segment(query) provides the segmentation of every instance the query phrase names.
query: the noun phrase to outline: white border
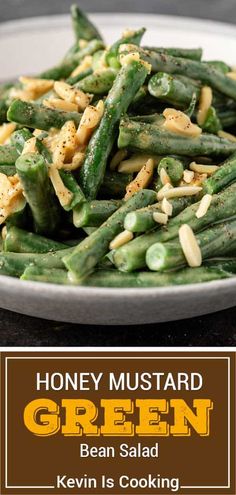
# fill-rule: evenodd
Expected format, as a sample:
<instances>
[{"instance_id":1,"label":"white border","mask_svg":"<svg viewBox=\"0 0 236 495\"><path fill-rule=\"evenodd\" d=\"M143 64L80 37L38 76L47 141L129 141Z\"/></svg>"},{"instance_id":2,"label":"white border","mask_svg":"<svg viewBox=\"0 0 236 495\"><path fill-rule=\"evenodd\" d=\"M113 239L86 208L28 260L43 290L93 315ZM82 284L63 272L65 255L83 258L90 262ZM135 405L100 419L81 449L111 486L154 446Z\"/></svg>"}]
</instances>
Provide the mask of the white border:
<instances>
[{"instance_id":1,"label":"white border","mask_svg":"<svg viewBox=\"0 0 236 495\"><path fill-rule=\"evenodd\" d=\"M8 368L8 361L13 360L29 360L34 359L43 360L47 359L54 360L66 360L71 359L75 360L94 359L98 360L105 359L110 360L127 359L131 360L142 359L161 360L161 359L178 360L223 360L227 361L228 377L228 447L228 474L227 485L221 486L189 486L181 485L179 489L229 489L231 486L230 470L231 464L231 455L230 451L231 439L231 427L230 422L231 418L230 403L230 357L220 356L219 357L213 356L192 356L148 356L90 356L27 356L5 357L5 489L55 489L55 485L47 486L18 486L8 485L8 467L7 463L8 459L8 447L7 443L8 437L8 416L7 405L8 397L7 390ZM120 352L120 348L115 348L107 349L101 348L103 352ZM144 352L139 349L133 348L131 352ZM49 348L45 350L47 351L61 352L55 350L55 348ZM79 349L79 352L87 352L88 348ZM148 348L149 351L153 352L157 352L156 348ZM171 352L182 352L183 349L179 350L176 348ZM165 352L164 348L159 348L158 352ZM75 347L73 350L69 348L70 352L77 352ZM96 348L96 351L92 351L98 353L100 348ZM197 348L190 351L191 352L197 352ZM46 351L42 348L40 348L41 353ZM147 347L142 349L147 353ZM130 352L130 349L126 348L126 352ZM10 348L5 348L8 353ZM229 348L231 353L234 348ZM205 353L209 351L204 348ZM189 352L189 351L188 347L185 352ZM1 347L0 352L4 352ZM32 353L32 348L28 349ZM227 348L223 348L225 353ZM27 350L23 347L24 352ZM64 348L62 352L66 352ZM217 351L213 348L215 353ZM168 353L170 350L168 347Z\"/></svg>"}]
</instances>

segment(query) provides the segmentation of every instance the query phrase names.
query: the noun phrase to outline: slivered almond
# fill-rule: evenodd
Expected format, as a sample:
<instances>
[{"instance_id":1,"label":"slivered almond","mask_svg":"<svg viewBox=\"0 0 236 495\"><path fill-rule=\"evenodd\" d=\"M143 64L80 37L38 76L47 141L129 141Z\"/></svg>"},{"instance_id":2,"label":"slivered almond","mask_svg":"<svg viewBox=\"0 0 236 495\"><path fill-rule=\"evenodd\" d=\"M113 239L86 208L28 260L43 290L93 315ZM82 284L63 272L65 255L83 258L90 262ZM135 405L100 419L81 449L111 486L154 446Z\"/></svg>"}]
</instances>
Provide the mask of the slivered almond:
<instances>
[{"instance_id":1,"label":"slivered almond","mask_svg":"<svg viewBox=\"0 0 236 495\"><path fill-rule=\"evenodd\" d=\"M92 65L92 56L86 56L77 68L72 72L71 77L74 77L80 74L85 71L85 70L90 68Z\"/></svg>"},{"instance_id":2,"label":"slivered almond","mask_svg":"<svg viewBox=\"0 0 236 495\"><path fill-rule=\"evenodd\" d=\"M47 107L52 109L56 109L71 112L77 112L78 110L78 105L75 103L74 103L57 98L50 98L52 99L47 99L43 100L43 105Z\"/></svg>"},{"instance_id":3,"label":"slivered almond","mask_svg":"<svg viewBox=\"0 0 236 495\"><path fill-rule=\"evenodd\" d=\"M2 209L7 208L11 206L12 200L20 195L22 195L22 187L20 182L17 176L12 177L8 177L4 174L0 172L0 208Z\"/></svg>"},{"instance_id":4,"label":"slivered almond","mask_svg":"<svg viewBox=\"0 0 236 495\"><path fill-rule=\"evenodd\" d=\"M49 169L49 176L56 194L62 207L67 206L71 203L73 196L73 195L65 186L60 176L59 171L54 165L51 165Z\"/></svg>"},{"instance_id":5,"label":"slivered almond","mask_svg":"<svg viewBox=\"0 0 236 495\"><path fill-rule=\"evenodd\" d=\"M54 89L58 96L60 96L63 100L68 101L68 102L77 104L79 110L84 110L89 104L91 99L90 95L89 95L85 93L81 90L74 88L70 85L64 82L60 81L56 81L54 84Z\"/></svg>"},{"instance_id":6,"label":"slivered almond","mask_svg":"<svg viewBox=\"0 0 236 495\"><path fill-rule=\"evenodd\" d=\"M64 100L74 103L75 101L75 94L74 90L72 86L62 81L55 81L54 86L54 90L57 94L58 96Z\"/></svg>"},{"instance_id":7,"label":"slivered almond","mask_svg":"<svg viewBox=\"0 0 236 495\"><path fill-rule=\"evenodd\" d=\"M236 71L231 71L226 74L228 78L229 77L231 79L236 80Z\"/></svg>"},{"instance_id":8,"label":"slivered almond","mask_svg":"<svg viewBox=\"0 0 236 495\"><path fill-rule=\"evenodd\" d=\"M82 116L76 135L77 142L78 146L83 146L87 145L92 134L95 129L98 125L102 117L102 113L104 109L103 102L102 103L99 107L95 107L90 105L86 108Z\"/></svg>"},{"instance_id":9,"label":"slivered almond","mask_svg":"<svg viewBox=\"0 0 236 495\"><path fill-rule=\"evenodd\" d=\"M19 99L23 101L30 101L35 99L35 97L34 92L29 90L16 88L13 87L9 92L9 98L12 99Z\"/></svg>"},{"instance_id":10,"label":"slivered almond","mask_svg":"<svg viewBox=\"0 0 236 495\"><path fill-rule=\"evenodd\" d=\"M169 183L171 184L171 180L168 174L164 168L161 168L160 173L160 179L162 184L165 185Z\"/></svg>"},{"instance_id":11,"label":"slivered almond","mask_svg":"<svg viewBox=\"0 0 236 495\"><path fill-rule=\"evenodd\" d=\"M127 157L128 151L125 149L121 149L117 151L113 157L110 163L110 168L111 170L115 170L122 161Z\"/></svg>"},{"instance_id":12,"label":"slivered almond","mask_svg":"<svg viewBox=\"0 0 236 495\"><path fill-rule=\"evenodd\" d=\"M221 130L219 131L218 132L218 136L225 139L228 139L229 141L236 142L236 136L230 133L226 132L222 130Z\"/></svg>"},{"instance_id":13,"label":"slivered almond","mask_svg":"<svg viewBox=\"0 0 236 495\"><path fill-rule=\"evenodd\" d=\"M185 114L179 110L172 108L166 108L163 113L165 120L163 127L169 131L186 137L195 137L199 136L202 132L201 128L191 122L190 118Z\"/></svg>"},{"instance_id":14,"label":"slivered almond","mask_svg":"<svg viewBox=\"0 0 236 495\"><path fill-rule=\"evenodd\" d=\"M190 226L186 224L184 224L180 227L179 232L179 239L184 255L189 266L193 268L201 266L202 262L202 256L201 251L196 238Z\"/></svg>"},{"instance_id":15,"label":"slivered almond","mask_svg":"<svg viewBox=\"0 0 236 495\"><path fill-rule=\"evenodd\" d=\"M1 234L3 240L5 240L7 235L7 228L5 225L2 229Z\"/></svg>"},{"instance_id":16,"label":"slivered almond","mask_svg":"<svg viewBox=\"0 0 236 495\"><path fill-rule=\"evenodd\" d=\"M218 170L219 166L213 165L208 165L198 164L195 162L191 162L189 166L190 170L194 172L196 172L200 174L204 174L211 175Z\"/></svg>"},{"instance_id":17,"label":"slivered almond","mask_svg":"<svg viewBox=\"0 0 236 495\"><path fill-rule=\"evenodd\" d=\"M16 124L14 123L5 123L0 126L0 144L5 144L15 130L16 128Z\"/></svg>"},{"instance_id":18,"label":"slivered almond","mask_svg":"<svg viewBox=\"0 0 236 495\"><path fill-rule=\"evenodd\" d=\"M110 250L116 249L132 240L133 238L133 233L127 230L125 230L119 234L111 241L109 246Z\"/></svg>"},{"instance_id":19,"label":"slivered almond","mask_svg":"<svg viewBox=\"0 0 236 495\"><path fill-rule=\"evenodd\" d=\"M77 169L82 165L84 160L85 154L84 152L79 151L74 154L74 155L71 163L64 163L62 166L63 170L72 171Z\"/></svg>"},{"instance_id":20,"label":"slivered almond","mask_svg":"<svg viewBox=\"0 0 236 495\"><path fill-rule=\"evenodd\" d=\"M197 123L201 126L203 125L206 119L207 113L210 107L211 107L213 95L212 94L212 90L209 86L205 86L201 88L199 103L199 108L197 114Z\"/></svg>"},{"instance_id":21,"label":"slivered almond","mask_svg":"<svg viewBox=\"0 0 236 495\"><path fill-rule=\"evenodd\" d=\"M210 206L212 199L212 195L208 194L207 194L203 196L199 205L198 209L196 213L196 217L198 218L202 218L207 212Z\"/></svg>"},{"instance_id":22,"label":"slivered almond","mask_svg":"<svg viewBox=\"0 0 236 495\"><path fill-rule=\"evenodd\" d=\"M194 172L190 170L185 169L184 171L183 178L184 182L190 184L192 181L194 177Z\"/></svg>"},{"instance_id":23,"label":"slivered almond","mask_svg":"<svg viewBox=\"0 0 236 495\"><path fill-rule=\"evenodd\" d=\"M99 100L96 106L96 109L99 115L99 116L100 121L104 113L105 108L103 100Z\"/></svg>"},{"instance_id":24,"label":"slivered almond","mask_svg":"<svg viewBox=\"0 0 236 495\"><path fill-rule=\"evenodd\" d=\"M135 33L135 31L131 29L127 28L129 29L125 29L122 34L122 38L132 37Z\"/></svg>"},{"instance_id":25,"label":"slivered almond","mask_svg":"<svg viewBox=\"0 0 236 495\"><path fill-rule=\"evenodd\" d=\"M130 173L139 172L147 162L150 158L154 160L154 164L155 166L158 162L158 157L153 157L152 155L140 154L135 154L126 160L122 160L119 165L118 168L118 172L127 174Z\"/></svg>"},{"instance_id":26,"label":"slivered almond","mask_svg":"<svg viewBox=\"0 0 236 495\"><path fill-rule=\"evenodd\" d=\"M157 196L158 201L162 201L165 196L165 195L169 190L173 188L173 186L169 183L164 186L158 191Z\"/></svg>"},{"instance_id":27,"label":"slivered almond","mask_svg":"<svg viewBox=\"0 0 236 495\"><path fill-rule=\"evenodd\" d=\"M120 50L120 62L122 66L124 66L128 65L134 61L137 61L144 65L148 71L149 75L151 72L152 68L151 64L150 64L144 60L141 59L140 55L137 51L136 52L137 48L136 46L136 50L127 54ZM120 46L124 46L126 45L122 45Z\"/></svg>"},{"instance_id":28,"label":"slivered almond","mask_svg":"<svg viewBox=\"0 0 236 495\"><path fill-rule=\"evenodd\" d=\"M40 129L36 129L33 131L33 135L36 137L37 137L41 135L43 131Z\"/></svg>"},{"instance_id":29,"label":"slivered almond","mask_svg":"<svg viewBox=\"0 0 236 495\"><path fill-rule=\"evenodd\" d=\"M35 153L37 152L36 145L36 137L33 137L31 138L25 142L24 147L22 153L22 155L24 155L28 153Z\"/></svg>"},{"instance_id":30,"label":"slivered almond","mask_svg":"<svg viewBox=\"0 0 236 495\"><path fill-rule=\"evenodd\" d=\"M73 121L67 121L62 128L62 134L63 144L65 145L66 151L66 159L68 159L68 154L70 159L73 154L74 154L76 147L76 127Z\"/></svg>"},{"instance_id":31,"label":"slivered almond","mask_svg":"<svg viewBox=\"0 0 236 495\"><path fill-rule=\"evenodd\" d=\"M85 48L88 44L88 41L84 39L81 38L79 41L79 48L81 49Z\"/></svg>"},{"instance_id":32,"label":"slivered almond","mask_svg":"<svg viewBox=\"0 0 236 495\"><path fill-rule=\"evenodd\" d=\"M22 76L19 79L21 83L25 86L25 90L30 96L31 94L31 99L36 99L48 92L53 88L54 82L53 80L42 79L38 78L34 78Z\"/></svg>"},{"instance_id":33,"label":"slivered almond","mask_svg":"<svg viewBox=\"0 0 236 495\"><path fill-rule=\"evenodd\" d=\"M170 189L163 192L163 188L158 192L157 196L158 200L162 200L165 196L167 200L168 199L179 197L190 196L195 195L202 190L202 187L192 186L183 186L179 187L171 188ZM160 196L160 194L162 190L162 194Z\"/></svg>"},{"instance_id":34,"label":"slivered almond","mask_svg":"<svg viewBox=\"0 0 236 495\"><path fill-rule=\"evenodd\" d=\"M154 221L160 224L165 224L163 225L167 224L168 220L168 215L165 213L158 212L154 212L153 215L153 217Z\"/></svg>"},{"instance_id":35,"label":"slivered almond","mask_svg":"<svg viewBox=\"0 0 236 495\"><path fill-rule=\"evenodd\" d=\"M5 174L1 173L0 174L0 208L3 208L8 205L9 201L9 199L12 193L13 187L9 179Z\"/></svg>"},{"instance_id":36,"label":"slivered almond","mask_svg":"<svg viewBox=\"0 0 236 495\"><path fill-rule=\"evenodd\" d=\"M122 53L120 53L120 62L122 66L128 65L134 61L140 61L140 56L138 52L136 51L126 54Z\"/></svg>"},{"instance_id":37,"label":"slivered almond","mask_svg":"<svg viewBox=\"0 0 236 495\"><path fill-rule=\"evenodd\" d=\"M11 198L11 200L8 204L8 205L3 208L0 207L0 225L2 225L8 217L10 215L11 215L17 211L21 207L22 209L24 204L25 206L25 200L23 196L21 191L19 191L15 196Z\"/></svg>"},{"instance_id":38,"label":"slivered almond","mask_svg":"<svg viewBox=\"0 0 236 495\"><path fill-rule=\"evenodd\" d=\"M151 181L153 176L154 166L154 161L153 159L149 159L146 164L145 164L137 175L135 179L126 187L126 191L125 200L129 199L130 197L138 191L148 186Z\"/></svg>"},{"instance_id":39,"label":"slivered almond","mask_svg":"<svg viewBox=\"0 0 236 495\"><path fill-rule=\"evenodd\" d=\"M55 148L53 152L53 163L56 164L57 168L61 168L66 161L70 162L76 150L77 143L76 140L76 129L75 125L73 121L67 121L62 127L58 137L56 137L56 144Z\"/></svg>"},{"instance_id":40,"label":"slivered almond","mask_svg":"<svg viewBox=\"0 0 236 495\"><path fill-rule=\"evenodd\" d=\"M171 203L164 197L161 203L161 210L169 216L172 216L173 211L173 207Z\"/></svg>"}]
</instances>

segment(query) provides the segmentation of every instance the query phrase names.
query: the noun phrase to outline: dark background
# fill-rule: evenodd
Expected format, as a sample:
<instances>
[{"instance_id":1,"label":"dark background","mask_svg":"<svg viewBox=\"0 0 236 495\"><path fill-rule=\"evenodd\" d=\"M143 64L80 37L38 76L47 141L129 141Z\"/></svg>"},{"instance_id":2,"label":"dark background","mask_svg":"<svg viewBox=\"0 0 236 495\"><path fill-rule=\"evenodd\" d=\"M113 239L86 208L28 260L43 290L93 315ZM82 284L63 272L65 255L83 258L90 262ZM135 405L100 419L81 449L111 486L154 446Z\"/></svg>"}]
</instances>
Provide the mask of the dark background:
<instances>
[{"instance_id":1,"label":"dark background","mask_svg":"<svg viewBox=\"0 0 236 495\"><path fill-rule=\"evenodd\" d=\"M236 307L213 315L176 322L128 327L98 327L52 322L15 314L4 310L0 310L0 346L122 346L231 346L236 345ZM219 20L226 22L236 23L236 0L121 0L117 1L109 0L80 0L79 3L81 7L90 12L114 11L127 12L141 12L161 14L181 15ZM0 22L37 15L68 13L72 0L0 0Z\"/></svg>"}]
</instances>

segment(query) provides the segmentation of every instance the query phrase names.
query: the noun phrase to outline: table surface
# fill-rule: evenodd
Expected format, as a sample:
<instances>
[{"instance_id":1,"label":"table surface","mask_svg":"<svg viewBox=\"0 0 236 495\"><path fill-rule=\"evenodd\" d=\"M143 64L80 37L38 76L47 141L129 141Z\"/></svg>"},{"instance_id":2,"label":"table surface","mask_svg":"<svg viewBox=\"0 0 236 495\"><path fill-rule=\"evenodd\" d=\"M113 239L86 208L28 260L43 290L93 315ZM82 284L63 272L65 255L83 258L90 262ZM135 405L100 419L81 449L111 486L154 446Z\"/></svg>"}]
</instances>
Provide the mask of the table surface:
<instances>
[{"instance_id":1,"label":"table surface","mask_svg":"<svg viewBox=\"0 0 236 495\"><path fill-rule=\"evenodd\" d=\"M0 309L0 346L7 346L236 346L236 308L214 314L187 320L157 324L126 327L99 327L53 322L20 315ZM212 0L208 2L204 0L146 0L120 0L119 3L108 0L80 0L79 5L87 11L100 12L108 11L133 12L144 12L199 17L236 23L236 0ZM0 22L37 15L46 15L58 13L67 13L71 2L67 0L25 0L0 0Z\"/></svg>"}]
</instances>

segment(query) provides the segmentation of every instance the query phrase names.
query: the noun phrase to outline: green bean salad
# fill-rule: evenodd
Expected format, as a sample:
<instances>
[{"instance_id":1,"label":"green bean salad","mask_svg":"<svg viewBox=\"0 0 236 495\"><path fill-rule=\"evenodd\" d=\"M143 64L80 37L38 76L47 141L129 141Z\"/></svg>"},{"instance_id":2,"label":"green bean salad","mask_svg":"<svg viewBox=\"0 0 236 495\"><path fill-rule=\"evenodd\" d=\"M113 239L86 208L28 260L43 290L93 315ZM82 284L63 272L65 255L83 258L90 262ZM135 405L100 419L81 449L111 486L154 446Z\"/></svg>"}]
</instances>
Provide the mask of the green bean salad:
<instances>
[{"instance_id":1,"label":"green bean salad","mask_svg":"<svg viewBox=\"0 0 236 495\"><path fill-rule=\"evenodd\" d=\"M76 4L71 9L72 24L75 37L74 43L57 65L35 76L22 75L17 82L0 86L0 213L1 235L0 274L30 280L60 284L111 287L158 287L211 281L236 276L236 135L236 70L221 60L202 61L202 48L174 48L146 46L141 43L146 28L124 31L120 38L111 45L106 47L99 31Z\"/></svg>"}]
</instances>

